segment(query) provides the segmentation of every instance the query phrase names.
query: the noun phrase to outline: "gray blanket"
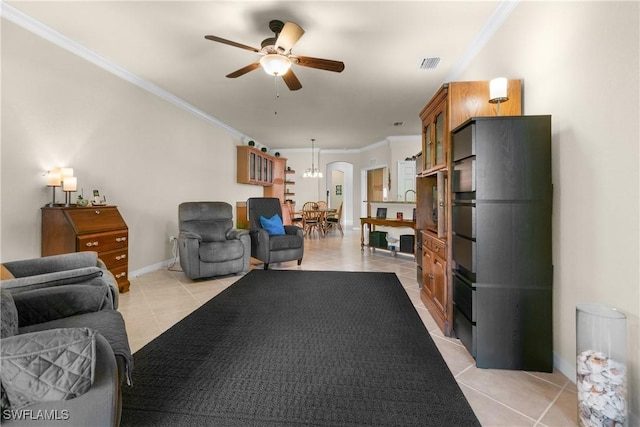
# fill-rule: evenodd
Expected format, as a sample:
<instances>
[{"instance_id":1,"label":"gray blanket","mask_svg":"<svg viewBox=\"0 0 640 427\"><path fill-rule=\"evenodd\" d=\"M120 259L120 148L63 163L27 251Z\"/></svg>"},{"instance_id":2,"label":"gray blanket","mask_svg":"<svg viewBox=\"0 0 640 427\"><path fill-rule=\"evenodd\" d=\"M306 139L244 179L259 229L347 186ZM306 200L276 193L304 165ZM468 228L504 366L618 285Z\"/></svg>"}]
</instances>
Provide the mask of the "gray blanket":
<instances>
[{"instance_id":1,"label":"gray blanket","mask_svg":"<svg viewBox=\"0 0 640 427\"><path fill-rule=\"evenodd\" d=\"M119 312L114 310L102 310L97 312L78 315L66 318L20 328L18 332L23 333L49 329L64 328L84 327L96 330L99 333L108 341L112 348L115 355L121 358L124 363L124 371L120 374L125 376L127 384L131 386L131 372L133 368L133 359L129 345L124 320Z\"/></svg>"}]
</instances>

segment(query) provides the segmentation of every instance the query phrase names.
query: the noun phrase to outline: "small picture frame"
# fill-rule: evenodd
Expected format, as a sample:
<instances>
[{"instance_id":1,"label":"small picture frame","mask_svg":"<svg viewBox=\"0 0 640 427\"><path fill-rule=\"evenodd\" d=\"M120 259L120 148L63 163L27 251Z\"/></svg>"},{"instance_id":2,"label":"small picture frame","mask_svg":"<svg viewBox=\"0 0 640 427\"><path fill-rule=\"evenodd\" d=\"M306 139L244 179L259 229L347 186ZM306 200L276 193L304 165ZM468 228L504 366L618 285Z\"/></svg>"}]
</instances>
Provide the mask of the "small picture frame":
<instances>
[{"instance_id":1,"label":"small picture frame","mask_svg":"<svg viewBox=\"0 0 640 427\"><path fill-rule=\"evenodd\" d=\"M377 208L376 217L378 219L386 219L387 215L387 208Z\"/></svg>"},{"instance_id":2,"label":"small picture frame","mask_svg":"<svg viewBox=\"0 0 640 427\"><path fill-rule=\"evenodd\" d=\"M396 215L396 219L399 220L403 220L403 212L397 212Z\"/></svg>"},{"instance_id":3,"label":"small picture frame","mask_svg":"<svg viewBox=\"0 0 640 427\"><path fill-rule=\"evenodd\" d=\"M336 185L336 187L335 194L338 195L342 195L342 185Z\"/></svg>"}]
</instances>

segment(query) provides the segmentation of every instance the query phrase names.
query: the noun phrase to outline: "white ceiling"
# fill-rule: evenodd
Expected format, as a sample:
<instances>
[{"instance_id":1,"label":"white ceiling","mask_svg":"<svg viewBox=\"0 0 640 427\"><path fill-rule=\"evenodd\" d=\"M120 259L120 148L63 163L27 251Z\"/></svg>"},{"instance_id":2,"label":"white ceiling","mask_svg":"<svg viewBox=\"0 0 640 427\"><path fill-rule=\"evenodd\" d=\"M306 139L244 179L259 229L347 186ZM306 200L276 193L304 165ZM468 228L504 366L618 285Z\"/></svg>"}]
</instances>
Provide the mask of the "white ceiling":
<instances>
[{"instance_id":1,"label":"white ceiling","mask_svg":"<svg viewBox=\"0 0 640 427\"><path fill-rule=\"evenodd\" d=\"M310 1L265 1L147 1L143 2L121 1L96 2L92 1L9 1L5 3L85 47L105 60L164 90L250 138L271 148L309 148L311 138L316 138L316 147L324 149L360 148L393 136L420 134L419 112L441 84L454 79L517 3L501 1ZM292 50L294 54L344 61L346 69L341 73L292 66L304 88L293 92L282 82L258 69L234 80L224 76L260 58L253 52L206 40L204 36L210 34L259 48L262 40L273 35L267 26L271 19L296 22L307 31ZM423 57L441 57L436 70L418 70ZM394 126L394 122L404 122L403 126Z\"/></svg>"}]
</instances>

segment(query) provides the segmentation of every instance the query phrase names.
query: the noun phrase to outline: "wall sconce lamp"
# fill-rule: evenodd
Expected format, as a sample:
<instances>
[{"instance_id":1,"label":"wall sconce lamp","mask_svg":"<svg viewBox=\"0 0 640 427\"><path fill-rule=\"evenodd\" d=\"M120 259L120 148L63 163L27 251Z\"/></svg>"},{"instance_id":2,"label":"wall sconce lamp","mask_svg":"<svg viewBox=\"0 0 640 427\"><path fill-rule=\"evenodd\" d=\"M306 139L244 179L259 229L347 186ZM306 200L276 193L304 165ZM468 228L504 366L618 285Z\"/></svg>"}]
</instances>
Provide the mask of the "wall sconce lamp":
<instances>
[{"instance_id":1,"label":"wall sconce lamp","mask_svg":"<svg viewBox=\"0 0 640 427\"><path fill-rule=\"evenodd\" d=\"M500 102L504 102L508 101L507 90L507 78L503 77L499 77L501 78L496 78L490 81L489 90L490 88L490 92L489 103L497 103L497 115L500 116Z\"/></svg>"}]
</instances>

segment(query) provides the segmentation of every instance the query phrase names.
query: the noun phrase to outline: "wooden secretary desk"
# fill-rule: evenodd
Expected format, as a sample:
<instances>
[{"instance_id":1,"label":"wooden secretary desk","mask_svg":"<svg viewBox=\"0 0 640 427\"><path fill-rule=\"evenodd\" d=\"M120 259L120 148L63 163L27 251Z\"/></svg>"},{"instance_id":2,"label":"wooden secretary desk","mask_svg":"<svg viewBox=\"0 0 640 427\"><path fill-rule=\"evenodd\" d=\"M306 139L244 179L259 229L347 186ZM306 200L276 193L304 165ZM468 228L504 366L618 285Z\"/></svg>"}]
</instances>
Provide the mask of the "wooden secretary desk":
<instances>
[{"instance_id":1,"label":"wooden secretary desk","mask_svg":"<svg viewBox=\"0 0 640 427\"><path fill-rule=\"evenodd\" d=\"M84 251L97 251L99 257L116 278L120 292L128 292L130 284L128 277L128 227L118 210L116 206L93 206L87 207L67 206L44 206L42 210L42 224L41 255L45 256Z\"/></svg>"}]
</instances>

